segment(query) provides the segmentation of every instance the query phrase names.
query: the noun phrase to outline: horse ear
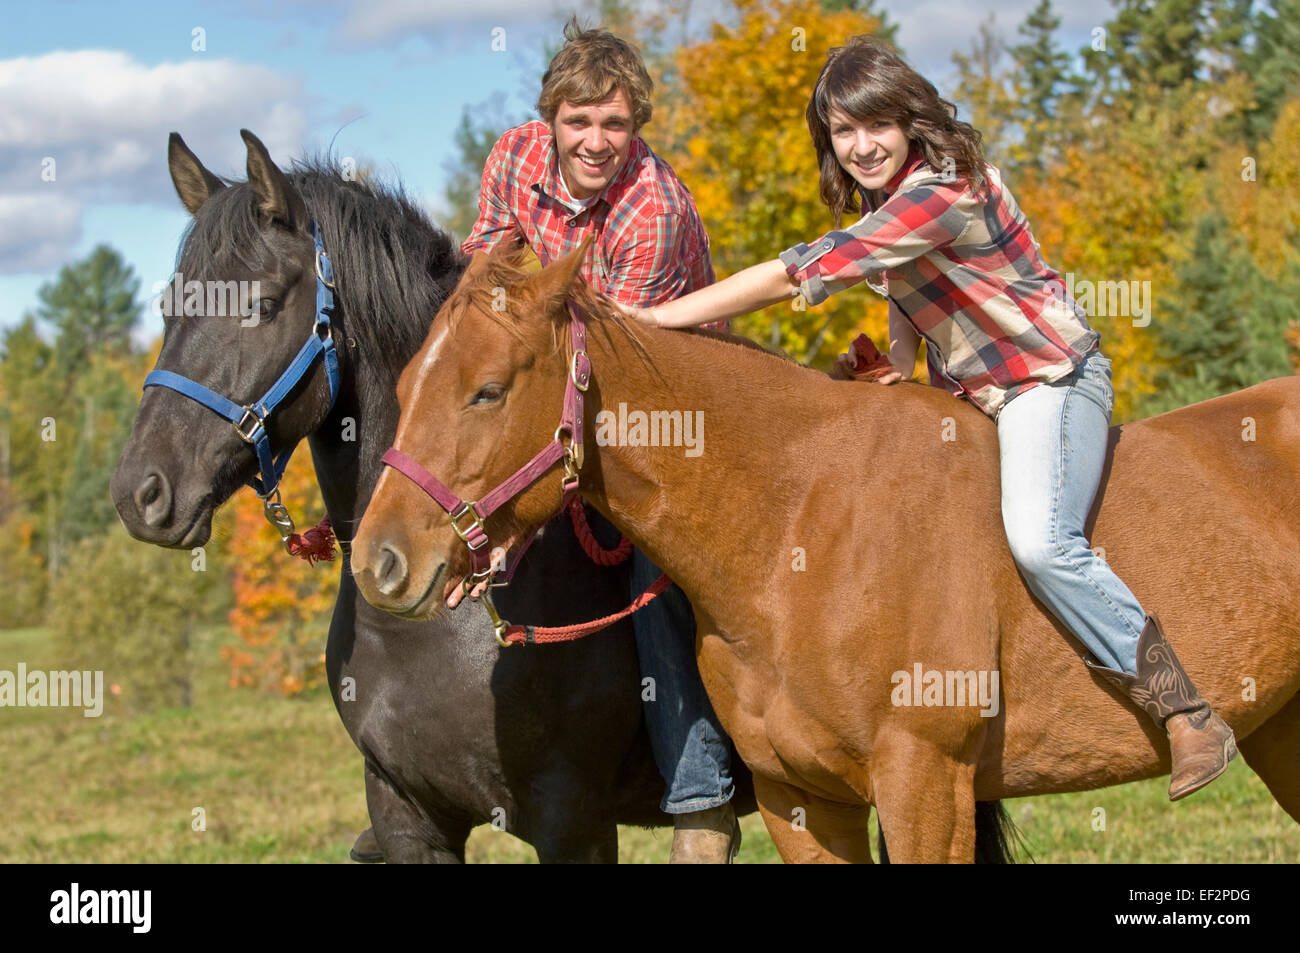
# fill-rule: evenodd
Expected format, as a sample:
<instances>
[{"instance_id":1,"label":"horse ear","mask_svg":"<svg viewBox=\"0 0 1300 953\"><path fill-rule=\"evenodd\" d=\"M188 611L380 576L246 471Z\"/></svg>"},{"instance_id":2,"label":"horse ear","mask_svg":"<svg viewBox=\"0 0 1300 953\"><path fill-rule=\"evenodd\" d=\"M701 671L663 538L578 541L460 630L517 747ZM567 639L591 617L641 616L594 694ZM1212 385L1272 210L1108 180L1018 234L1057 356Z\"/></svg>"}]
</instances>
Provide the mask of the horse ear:
<instances>
[{"instance_id":1,"label":"horse ear","mask_svg":"<svg viewBox=\"0 0 1300 953\"><path fill-rule=\"evenodd\" d=\"M220 179L204 167L177 132L169 134L168 155L168 164L174 186L185 208L193 215L215 193L227 187Z\"/></svg>"},{"instance_id":2,"label":"horse ear","mask_svg":"<svg viewBox=\"0 0 1300 953\"><path fill-rule=\"evenodd\" d=\"M278 223L291 229L304 228L307 222L307 211L301 196L271 159L266 148L258 138L247 130L240 130L247 147L247 166L248 182L255 193L259 215L265 224Z\"/></svg>"},{"instance_id":3,"label":"horse ear","mask_svg":"<svg viewBox=\"0 0 1300 953\"><path fill-rule=\"evenodd\" d=\"M573 282L579 274L593 240L592 236L588 234L574 251L548 265L530 280L529 288L546 309L546 314L552 314L568 299Z\"/></svg>"}]
</instances>

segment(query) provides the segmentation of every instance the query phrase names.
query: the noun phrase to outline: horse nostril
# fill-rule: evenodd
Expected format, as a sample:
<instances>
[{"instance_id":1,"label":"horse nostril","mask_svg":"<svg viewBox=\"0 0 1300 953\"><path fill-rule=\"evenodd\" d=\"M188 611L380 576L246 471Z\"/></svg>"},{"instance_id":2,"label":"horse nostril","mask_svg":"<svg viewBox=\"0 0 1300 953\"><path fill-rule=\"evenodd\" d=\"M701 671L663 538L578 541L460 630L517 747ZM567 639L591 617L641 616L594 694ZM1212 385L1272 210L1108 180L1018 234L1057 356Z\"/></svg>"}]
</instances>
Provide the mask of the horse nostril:
<instances>
[{"instance_id":1,"label":"horse nostril","mask_svg":"<svg viewBox=\"0 0 1300 953\"><path fill-rule=\"evenodd\" d=\"M396 549L388 544L381 544L378 564L375 571L375 575L378 590L384 595L391 595L403 585L407 577L407 565L404 556Z\"/></svg>"},{"instance_id":2,"label":"horse nostril","mask_svg":"<svg viewBox=\"0 0 1300 953\"><path fill-rule=\"evenodd\" d=\"M151 527L158 528L165 524L170 516L172 505L172 496L170 487L165 477L155 471L151 473L143 480L135 491L134 498L145 523Z\"/></svg>"}]
</instances>

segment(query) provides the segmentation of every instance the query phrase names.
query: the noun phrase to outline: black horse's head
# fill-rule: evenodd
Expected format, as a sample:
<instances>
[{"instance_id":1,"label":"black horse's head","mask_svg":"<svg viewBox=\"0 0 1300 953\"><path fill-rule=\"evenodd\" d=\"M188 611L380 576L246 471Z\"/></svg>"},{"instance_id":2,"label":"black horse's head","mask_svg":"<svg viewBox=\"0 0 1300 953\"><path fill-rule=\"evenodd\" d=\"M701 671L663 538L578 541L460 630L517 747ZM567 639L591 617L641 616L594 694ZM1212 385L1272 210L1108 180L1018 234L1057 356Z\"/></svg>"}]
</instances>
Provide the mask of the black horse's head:
<instances>
[{"instance_id":1,"label":"black horse's head","mask_svg":"<svg viewBox=\"0 0 1300 953\"><path fill-rule=\"evenodd\" d=\"M315 329L317 310L316 256L307 204L286 175L273 163L263 143L248 131L240 131L247 146L247 182L228 185L205 168L175 132L169 139L169 166L175 189L194 219L182 247L177 273L162 298L165 332L156 370L173 372L241 406L255 404L279 378ZM111 495L124 525L135 538L165 546L189 548L208 541L214 509L259 471L255 449L225 417L168 386L146 387L131 432L111 482ZM295 444L323 421L330 411L331 393L324 360L317 359L264 423L275 451ZM245 432L255 420L244 420Z\"/></svg>"}]
</instances>

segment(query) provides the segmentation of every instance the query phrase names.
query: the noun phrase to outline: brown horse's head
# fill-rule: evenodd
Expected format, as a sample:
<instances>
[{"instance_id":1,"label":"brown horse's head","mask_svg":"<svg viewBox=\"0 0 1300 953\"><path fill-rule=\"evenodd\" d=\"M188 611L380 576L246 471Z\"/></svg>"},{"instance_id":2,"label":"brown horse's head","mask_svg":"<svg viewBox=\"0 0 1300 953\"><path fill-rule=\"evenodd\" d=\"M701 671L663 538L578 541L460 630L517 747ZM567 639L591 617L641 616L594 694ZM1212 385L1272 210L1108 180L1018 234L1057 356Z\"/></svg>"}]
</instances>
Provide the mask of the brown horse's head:
<instances>
[{"instance_id":1,"label":"brown horse's head","mask_svg":"<svg viewBox=\"0 0 1300 953\"><path fill-rule=\"evenodd\" d=\"M589 244L585 241L576 251L536 273L524 270L520 251L506 246L475 255L455 291L440 311L424 344L399 377L397 395L402 410L393 446L415 460L463 500L476 501L505 480L552 440L561 418L569 356L567 299L574 293L591 305L595 296L576 278ZM457 582L472 569L468 547L457 535L445 512L407 476L387 466L378 482L352 545L351 569L362 594L373 606L408 617L425 618L438 614ZM492 548L507 548L560 509L562 466L558 465L487 519L485 525Z\"/></svg>"}]
</instances>

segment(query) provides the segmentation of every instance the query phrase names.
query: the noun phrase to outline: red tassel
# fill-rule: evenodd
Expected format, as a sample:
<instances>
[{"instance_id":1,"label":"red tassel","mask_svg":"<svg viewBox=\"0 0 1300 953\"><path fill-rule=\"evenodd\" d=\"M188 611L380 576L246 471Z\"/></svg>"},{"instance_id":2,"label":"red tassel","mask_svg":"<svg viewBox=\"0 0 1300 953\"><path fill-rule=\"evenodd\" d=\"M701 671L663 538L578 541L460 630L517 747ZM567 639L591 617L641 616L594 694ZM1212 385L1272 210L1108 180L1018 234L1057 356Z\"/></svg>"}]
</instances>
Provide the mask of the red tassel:
<instances>
[{"instance_id":1,"label":"red tassel","mask_svg":"<svg viewBox=\"0 0 1300 953\"><path fill-rule=\"evenodd\" d=\"M302 534L294 533L287 538L288 551L292 555L306 560L312 565L318 560L333 561L335 557L335 541L329 516L327 514L315 527Z\"/></svg>"}]
</instances>

